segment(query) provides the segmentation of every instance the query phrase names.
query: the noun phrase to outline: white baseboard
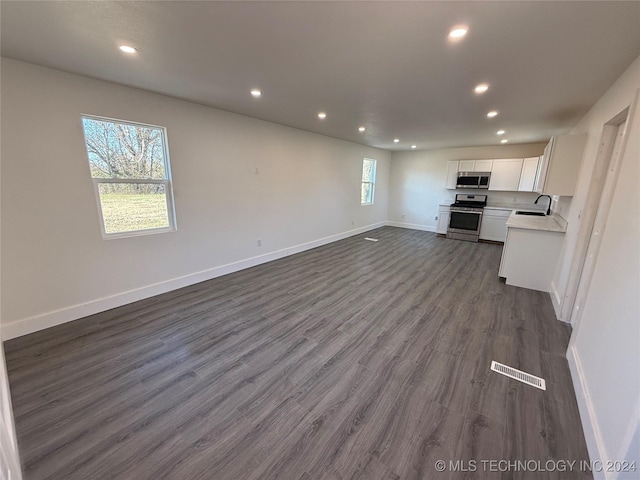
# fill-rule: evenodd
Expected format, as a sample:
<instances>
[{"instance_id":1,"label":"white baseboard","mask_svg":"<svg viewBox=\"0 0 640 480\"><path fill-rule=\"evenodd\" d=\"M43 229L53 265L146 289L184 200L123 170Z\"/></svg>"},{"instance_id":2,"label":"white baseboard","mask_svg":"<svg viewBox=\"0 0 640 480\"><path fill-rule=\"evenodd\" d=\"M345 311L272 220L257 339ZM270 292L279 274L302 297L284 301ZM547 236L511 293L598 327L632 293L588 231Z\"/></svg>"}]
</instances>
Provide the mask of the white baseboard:
<instances>
[{"instance_id":1,"label":"white baseboard","mask_svg":"<svg viewBox=\"0 0 640 480\"><path fill-rule=\"evenodd\" d=\"M562 298L557 289L555 282L552 281L550 285L550 295L552 303L555 313L557 319L563 321L562 314Z\"/></svg>"},{"instance_id":2,"label":"white baseboard","mask_svg":"<svg viewBox=\"0 0 640 480\"><path fill-rule=\"evenodd\" d=\"M587 384L584 375L578 354L574 347L570 346L567 352L567 357L575 392L584 434L590 459L592 463L601 461L600 465L606 465L607 457L602 438L599 429L596 415L591 402ZM595 480L608 480L612 478L607 472L594 470L592 473Z\"/></svg>"},{"instance_id":3,"label":"white baseboard","mask_svg":"<svg viewBox=\"0 0 640 480\"><path fill-rule=\"evenodd\" d=\"M33 316L2 325L2 341L4 341L68 322L147 298L208 280L231 273L275 260L334 242L378 228L385 226L386 221L373 224L326 237L265 254L164 281L125 292Z\"/></svg>"},{"instance_id":4,"label":"white baseboard","mask_svg":"<svg viewBox=\"0 0 640 480\"><path fill-rule=\"evenodd\" d=\"M416 224L401 222L387 221L386 224L388 226L418 230L432 232L436 233L436 227L434 226L420 224Z\"/></svg>"}]
</instances>

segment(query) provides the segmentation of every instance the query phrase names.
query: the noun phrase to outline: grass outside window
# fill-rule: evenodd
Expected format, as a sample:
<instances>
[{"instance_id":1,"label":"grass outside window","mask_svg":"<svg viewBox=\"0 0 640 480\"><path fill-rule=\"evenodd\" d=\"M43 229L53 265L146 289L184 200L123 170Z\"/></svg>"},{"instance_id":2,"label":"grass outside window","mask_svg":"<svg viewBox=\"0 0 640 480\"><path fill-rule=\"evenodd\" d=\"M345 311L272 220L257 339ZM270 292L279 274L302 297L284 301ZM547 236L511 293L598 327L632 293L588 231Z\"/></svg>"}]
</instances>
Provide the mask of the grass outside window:
<instances>
[{"instance_id":1,"label":"grass outside window","mask_svg":"<svg viewBox=\"0 0 640 480\"><path fill-rule=\"evenodd\" d=\"M175 221L165 128L96 117L85 116L82 118L89 165L98 204L103 238L116 238L126 236L175 230Z\"/></svg>"}]
</instances>

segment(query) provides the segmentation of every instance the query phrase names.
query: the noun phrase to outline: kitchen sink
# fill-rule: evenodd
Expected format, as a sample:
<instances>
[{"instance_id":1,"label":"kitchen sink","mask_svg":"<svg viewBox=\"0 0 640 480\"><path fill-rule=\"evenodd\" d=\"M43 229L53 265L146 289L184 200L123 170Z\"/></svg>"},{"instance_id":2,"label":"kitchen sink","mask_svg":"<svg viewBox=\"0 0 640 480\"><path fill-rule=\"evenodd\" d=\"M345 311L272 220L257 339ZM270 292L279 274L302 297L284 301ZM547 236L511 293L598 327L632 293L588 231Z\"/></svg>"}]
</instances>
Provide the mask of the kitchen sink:
<instances>
[{"instance_id":1,"label":"kitchen sink","mask_svg":"<svg viewBox=\"0 0 640 480\"><path fill-rule=\"evenodd\" d=\"M521 215L540 216L545 216L547 215L543 212L522 211L521 211L516 211L515 214L517 215Z\"/></svg>"}]
</instances>

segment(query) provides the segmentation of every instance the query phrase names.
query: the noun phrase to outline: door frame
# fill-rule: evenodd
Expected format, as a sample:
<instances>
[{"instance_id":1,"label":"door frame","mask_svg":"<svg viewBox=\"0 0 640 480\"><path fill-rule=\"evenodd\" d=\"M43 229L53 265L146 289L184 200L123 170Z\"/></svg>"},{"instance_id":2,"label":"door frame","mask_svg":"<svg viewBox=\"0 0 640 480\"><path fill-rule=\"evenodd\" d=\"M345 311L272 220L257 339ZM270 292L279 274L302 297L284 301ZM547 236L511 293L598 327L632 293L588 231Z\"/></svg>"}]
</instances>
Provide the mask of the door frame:
<instances>
[{"instance_id":1,"label":"door frame","mask_svg":"<svg viewBox=\"0 0 640 480\"><path fill-rule=\"evenodd\" d=\"M585 207L577 245L573 257L572 265L561 310L561 317L569 320L574 330L568 348L574 346L579 330L580 321L589 290L602 238L606 225L620 169L621 161L626 150L630 128L638 113L640 89L636 89L631 104L604 124L595 165L589 188L592 195ZM618 152L613 152L620 125L625 122L622 143Z\"/></svg>"}]
</instances>

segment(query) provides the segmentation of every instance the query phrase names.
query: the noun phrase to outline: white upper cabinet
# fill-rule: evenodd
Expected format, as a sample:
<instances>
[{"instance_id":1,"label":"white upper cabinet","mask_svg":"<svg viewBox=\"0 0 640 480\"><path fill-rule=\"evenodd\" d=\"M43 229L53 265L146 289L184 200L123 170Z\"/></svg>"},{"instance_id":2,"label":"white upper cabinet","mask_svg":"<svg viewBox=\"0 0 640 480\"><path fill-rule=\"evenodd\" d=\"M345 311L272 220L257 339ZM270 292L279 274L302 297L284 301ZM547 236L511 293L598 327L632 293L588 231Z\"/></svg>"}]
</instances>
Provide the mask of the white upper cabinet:
<instances>
[{"instance_id":1,"label":"white upper cabinet","mask_svg":"<svg viewBox=\"0 0 640 480\"><path fill-rule=\"evenodd\" d=\"M540 162L542 157L531 157L524 159L523 164L522 171L518 188L518 191L534 192L535 183Z\"/></svg>"},{"instance_id":2,"label":"white upper cabinet","mask_svg":"<svg viewBox=\"0 0 640 480\"><path fill-rule=\"evenodd\" d=\"M553 195L572 195L576 181L586 137L585 135L566 135L553 138L546 147L544 156L536 157L507 159L453 160L447 162L447 174L446 189L456 189L457 178L458 172L491 172L489 190L498 191L508 191L535 192Z\"/></svg>"},{"instance_id":3,"label":"white upper cabinet","mask_svg":"<svg viewBox=\"0 0 640 480\"><path fill-rule=\"evenodd\" d=\"M457 177L458 172L490 172L492 169L493 160L453 160L447 162L447 174L446 189L456 189Z\"/></svg>"},{"instance_id":4,"label":"white upper cabinet","mask_svg":"<svg viewBox=\"0 0 640 480\"><path fill-rule=\"evenodd\" d=\"M459 167L459 161L447 161L447 174L446 189L455 189L457 182L457 175Z\"/></svg>"},{"instance_id":5,"label":"white upper cabinet","mask_svg":"<svg viewBox=\"0 0 640 480\"><path fill-rule=\"evenodd\" d=\"M459 162L458 171L463 172L470 172L474 171L475 165L476 160L460 160Z\"/></svg>"},{"instance_id":6,"label":"white upper cabinet","mask_svg":"<svg viewBox=\"0 0 640 480\"><path fill-rule=\"evenodd\" d=\"M535 184L535 191L541 194L567 196L573 196L586 140L586 134L581 135L561 135L552 137L545 149Z\"/></svg>"},{"instance_id":7,"label":"white upper cabinet","mask_svg":"<svg viewBox=\"0 0 640 480\"><path fill-rule=\"evenodd\" d=\"M491 172L492 168L493 160L475 160L474 170L472 171L479 172Z\"/></svg>"},{"instance_id":8,"label":"white upper cabinet","mask_svg":"<svg viewBox=\"0 0 640 480\"><path fill-rule=\"evenodd\" d=\"M481 160L458 160L458 172L491 172L493 160L489 159L490 160L485 159Z\"/></svg>"},{"instance_id":9,"label":"white upper cabinet","mask_svg":"<svg viewBox=\"0 0 640 480\"><path fill-rule=\"evenodd\" d=\"M518 191L523 163L523 158L517 159L502 159L493 161L489 186L489 190L500 191Z\"/></svg>"}]
</instances>

